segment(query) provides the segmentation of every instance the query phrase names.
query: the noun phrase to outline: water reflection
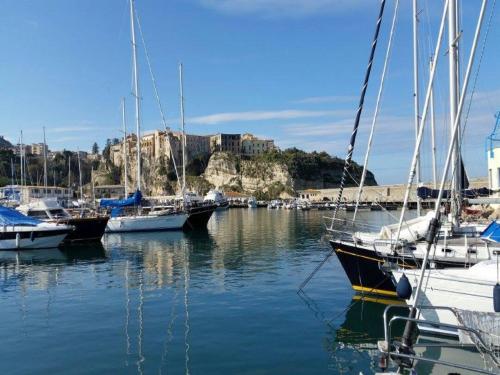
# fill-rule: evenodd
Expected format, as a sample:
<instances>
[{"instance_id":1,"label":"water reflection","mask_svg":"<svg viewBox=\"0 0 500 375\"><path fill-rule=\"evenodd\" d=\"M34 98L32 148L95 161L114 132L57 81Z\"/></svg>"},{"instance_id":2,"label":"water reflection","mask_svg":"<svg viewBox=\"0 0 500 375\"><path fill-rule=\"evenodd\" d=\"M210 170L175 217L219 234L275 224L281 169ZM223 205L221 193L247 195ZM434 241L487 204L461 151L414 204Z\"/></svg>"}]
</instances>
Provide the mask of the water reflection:
<instances>
[{"instance_id":1,"label":"water reflection","mask_svg":"<svg viewBox=\"0 0 500 375\"><path fill-rule=\"evenodd\" d=\"M0 317L4 322L1 333L6 339L0 358L0 373L16 372L21 373L64 373L85 363L91 364L85 372L98 374L103 373L199 373L210 374L246 372L295 373L327 373L344 366L355 347L361 352L361 333L355 329L363 314L371 309L373 316L382 314L367 305L354 304L346 311L351 292L338 264L332 259L333 275L331 269L314 281L314 289L321 292L321 299L315 308L321 323L311 317L310 311L296 296L296 289L312 267L329 249L318 240L323 233L321 212L250 210L240 209L218 213L209 221L208 231L113 234L105 236L101 245L48 251L24 252L16 257L14 253L0 254L0 270L3 308ZM359 368L369 367L370 360L361 356ZM341 347L348 348L343 362L331 358L342 356ZM34 353L31 363L24 361L26 352ZM75 355L65 356L68 347L73 347ZM336 293L322 293L333 286ZM324 315L318 306L328 306ZM325 368L325 360L330 362L330 368Z\"/></svg>"},{"instance_id":2,"label":"water reflection","mask_svg":"<svg viewBox=\"0 0 500 375\"><path fill-rule=\"evenodd\" d=\"M320 320L325 326L326 332L323 342L323 349L330 354L329 368L340 374L365 373L372 373L380 371L378 367L379 352L377 346L377 341L384 338L383 319L384 308L389 304L394 305L401 305L401 307L391 310L390 316L399 315L407 315L408 311L404 303L398 300L355 294L349 304L339 313L333 316L331 312L323 310L317 302L302 291L299 295L316 319ZM395 324L393 328L393 333L403 332L403 324Z\"/></svg>"},{"instance_id":3,"label":"water reflection","mask_svg":"<svg viewBox=\"0 0 500 375\"><path fill-rule=\"evenodd\" d=\"M22 288L32 288L45 290L55 285L61 276L61 271L65 265L84 264L105 261L106 257L104 246L100 243L94 243L96 244L76 245L70 248L60 248L14 251L0 251L0 284L3 291L14 286L19 283Z\"/></svg>"}]
</instances>

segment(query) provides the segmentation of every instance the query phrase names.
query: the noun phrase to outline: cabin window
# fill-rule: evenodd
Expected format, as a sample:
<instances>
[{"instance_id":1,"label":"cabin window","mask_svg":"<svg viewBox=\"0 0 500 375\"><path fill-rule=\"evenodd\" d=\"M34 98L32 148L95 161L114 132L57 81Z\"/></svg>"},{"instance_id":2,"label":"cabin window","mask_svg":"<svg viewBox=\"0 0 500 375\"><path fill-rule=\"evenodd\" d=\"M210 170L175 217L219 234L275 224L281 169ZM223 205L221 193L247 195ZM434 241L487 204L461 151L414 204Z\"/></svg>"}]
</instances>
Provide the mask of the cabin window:
<instances>
[{"instance_id":1,"label":"cabin window","mask_svg":"<svg viewBox=\"0 0 500 375\"><path fill-rule=\"evenodd\" d=\"M57 219L58 218L65 218L67 216L63 209L54 209L49 211L52 217L53 218Z\"/></svg>"},{"instance_id":2,"label":"cabin window","mask_svg":"<svg viewBox=\"0 0 500 375\"><path fill-rule=\"evenodd\" d=\"M45 211L29 211L27 216L34 217L40 219L49 219L49 218Z\"/></svg>"}]
</instances>

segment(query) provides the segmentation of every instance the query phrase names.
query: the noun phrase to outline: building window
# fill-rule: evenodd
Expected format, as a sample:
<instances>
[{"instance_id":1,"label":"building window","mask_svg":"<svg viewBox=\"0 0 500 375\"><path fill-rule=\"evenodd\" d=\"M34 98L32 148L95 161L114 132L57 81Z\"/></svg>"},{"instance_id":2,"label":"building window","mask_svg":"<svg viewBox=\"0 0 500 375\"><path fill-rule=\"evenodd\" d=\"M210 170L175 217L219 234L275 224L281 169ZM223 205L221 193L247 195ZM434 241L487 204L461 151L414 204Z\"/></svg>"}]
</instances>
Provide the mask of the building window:
<instances>
[{"instance_id":1,"label":"building window","mask_svg":"<svg viewBox=\"0 0 500 375\"><path fill-rule=\"evenodd\" d=\"M489 184L489 189L492 189L492 169L490 169L488 170Z\"/></svg>"}]
</instances>

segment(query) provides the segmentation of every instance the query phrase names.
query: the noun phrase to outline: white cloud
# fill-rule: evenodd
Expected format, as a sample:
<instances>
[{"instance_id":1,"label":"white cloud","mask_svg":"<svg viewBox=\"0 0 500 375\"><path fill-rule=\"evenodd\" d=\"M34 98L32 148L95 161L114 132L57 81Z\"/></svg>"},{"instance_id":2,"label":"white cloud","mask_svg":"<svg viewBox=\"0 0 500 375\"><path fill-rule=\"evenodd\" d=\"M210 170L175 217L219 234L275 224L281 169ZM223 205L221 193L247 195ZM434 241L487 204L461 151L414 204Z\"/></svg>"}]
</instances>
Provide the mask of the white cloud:
<instances>
[{"instance_id":1,"label":"white cloud","mask_svg":"<svg viewBox=\"0 0 500 375\"><path fill-rule=\"evenodd\" d=\"M188 121L193 124L205 124L210 125L231 122L252 121L281 120L303 118L312 118L343 115L347 112L345 111L319 110L315 111L311 110L298 110L288 109L290 110L266 111L229 112L228 112L190 118Z\"/></svg>"},{"instance_id":2,"label":"white cloud","mask_svg":"<svg viewBox=\"0 0 500 375\"><path fill-rule=\"evenodd\" d=\"M352 132L354 121L354 112L353 114L353 118L348 118L326 123L319 124L315 123L298 123L285 125L281 127L288 133L294 136L333 136L343 134L348 135ZM376 129L376 134L386 133L389 130L391 134L400 133L406 133L412 131L411 125L412 123L412 119L408 117L386 116L388 117L380 117L377 122ZM366 118L361 121L358 132L358 135L367 134L371 125L371 119ZM349 137L345 137L346 145Z\"/></svg>"},{"instance_id":3,"label":"white cloud","mask_svg":"<svg viewBox=\"0 0 500 375\"><path fill-rule=\"evenodd\" d=\"M348 95L342 96L324 96L310 97L301 99L294 101L294 103L299 104L315 104L336 103L347 103L355 101L355 100L359 98L355 96L346 96Z\"/></svg>"},{"instance_id":4,"label":"white cloud","mask_svg":"<svg viewBox=\"0 0 500 375\"><path fill-rule=\"evenodd\" d=\"M98 130L97 128L88 126L75 125L73 126L56 127L50 128L46 128L46 132L49 133L62 133L75 132L94 131Z\"/></svg>"},{"instance_id":5,"label":"white cloud","mask_svg":"<svg viewBox=\"0 0 500 375\"><path fill-rule=\"evenodd\" d=\"M372 3L367 0L199 0L201 4L205 6L227 14L255 14L267 17L300 17L327 13L339 13L362 7Z\"/></svg>"}]
</instances>

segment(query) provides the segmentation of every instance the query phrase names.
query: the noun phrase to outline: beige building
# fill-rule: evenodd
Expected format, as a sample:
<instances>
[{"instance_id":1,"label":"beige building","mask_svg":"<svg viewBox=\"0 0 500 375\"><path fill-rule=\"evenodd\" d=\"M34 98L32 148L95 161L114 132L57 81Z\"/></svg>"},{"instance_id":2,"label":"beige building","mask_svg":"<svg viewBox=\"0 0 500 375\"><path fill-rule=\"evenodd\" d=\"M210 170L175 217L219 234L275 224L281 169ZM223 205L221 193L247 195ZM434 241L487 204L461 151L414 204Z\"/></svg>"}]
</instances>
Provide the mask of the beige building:
<instances>
[{"instance_id":1,"label":"beige building","mask_svg":"<svg viewBox=\"0 0 500 375\"><path fill-rule=\"evenodd\" d=\"M247 133L241 137L241 154L246 156L259 155L267 151L275 148L273 140L260 139L251 134Z\"/></svg>"},{"instance_id":2,"label":"beige building","mask_svg":"<svg viewBox=\"0 0 500 375\"><path fill-rule=\"evenodd\" d=\"M14 196L19 198L21 202L28 202L34 199L47 198L56 198L60 200L69 200L73 198L73 190L70 188L57 187L49 186L46 187L42 186L33 186L27 185L23 186L17 185L9 185L4 187L0 188L0 197L4 198L10 195Z\"/></svg>"},{"instance_id":3,"label":"beige building","mask_svg":"<svg viewBox=\"0 0 500 375\"><path fill-rule=\"evenodd\" d=\"M173 154L177 163L180 164L182 159L182 132L168 132L156 130L144 134L141 138L141 154L145 157L154 160L158 160L163 156L170 159ZM193 158L210 154L210 136L191 135L186 134L186 152L188 160ZM116 145L112 146L111 151L111 159L114 165L121 166L124 153L124 146L123 141ZM135 159L136 151L136 136L133 134L127 137L127 154L129 159Z\"/></svg>"},{"instance_id":4,"label":"beige building","mask_svg":"<svg viewBox=\"0 0 500 375\"><path fill-rule=\"evenodd\" d=\"M43 156L44 154L44 150L48 153L49 151L47 146L43 143L33 143L31 146L31 153L34 155Z\"/></svg>"},{"instance_id":5,"label":"beige building","mask_svg":"<svg viewBox=\"0 0 500 375\"><path fill-rule=\"evenodd\" d=\"M24 153L25 155L32 154L32 150L31 145L23 144L22 147L24 149ZM20 154L21 149L21 145L18 143L13 150L16 156L19 156Z\"/></svg>"}]
</instances>

